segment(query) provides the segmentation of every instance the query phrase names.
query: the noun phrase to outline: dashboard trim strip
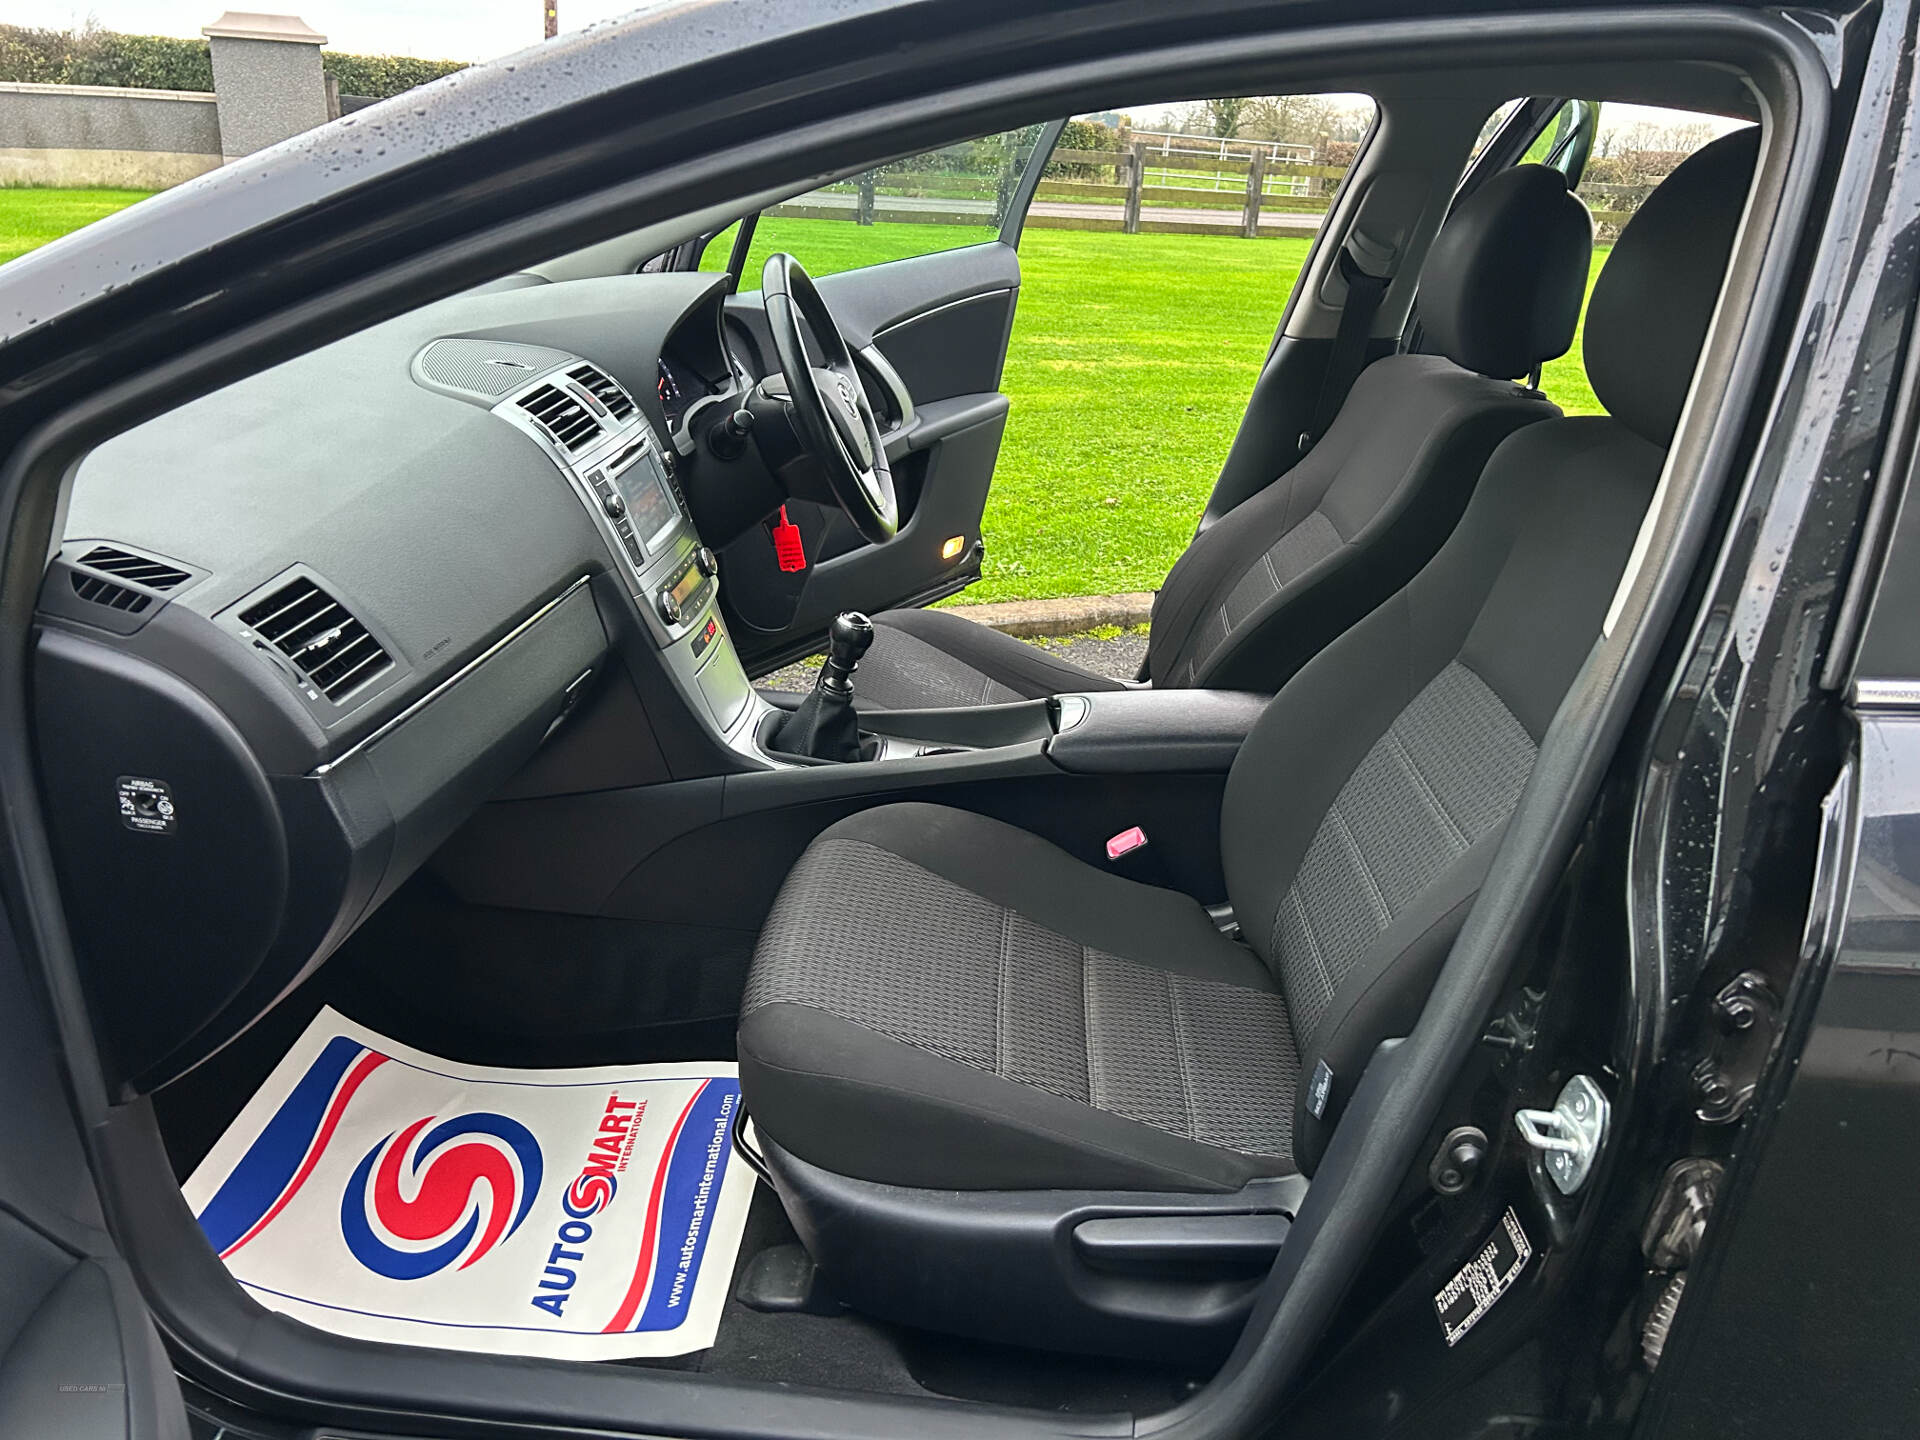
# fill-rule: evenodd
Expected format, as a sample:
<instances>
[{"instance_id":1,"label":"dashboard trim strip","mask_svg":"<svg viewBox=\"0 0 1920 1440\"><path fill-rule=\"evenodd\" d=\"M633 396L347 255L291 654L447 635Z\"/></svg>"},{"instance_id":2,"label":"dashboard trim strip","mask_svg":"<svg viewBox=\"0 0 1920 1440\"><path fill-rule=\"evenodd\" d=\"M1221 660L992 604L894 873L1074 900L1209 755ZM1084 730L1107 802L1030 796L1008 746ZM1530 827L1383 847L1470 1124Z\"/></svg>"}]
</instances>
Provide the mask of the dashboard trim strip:
<instances>
[{"instance_id":1,"label":"dashboard trim strip","mask_svg":"<svg viewBox=\"0 0 1920 1440\"><path fill-rule=\"evenodd\" d=\"M309 773L309 778L319 778L378 742L433 702L523 635L590 582L591 576L583 574L564 590L543 605L491 646L339 755L319 765Z\"/></svg>"},{"instance_id":2,"label":"dashboard trim strip","mask_svg":"<svg viewBox=\"0 0 1920 1440\"><path fill-rule=\"evenodd\" d=\"M874 330L872 334L872 341L876 343L893 332L951 310L986 300L1006 297L1012 294L1013 286L999 286L994 288L979 291L924 309L899 317Z\"/></svg>"}]
</instances>

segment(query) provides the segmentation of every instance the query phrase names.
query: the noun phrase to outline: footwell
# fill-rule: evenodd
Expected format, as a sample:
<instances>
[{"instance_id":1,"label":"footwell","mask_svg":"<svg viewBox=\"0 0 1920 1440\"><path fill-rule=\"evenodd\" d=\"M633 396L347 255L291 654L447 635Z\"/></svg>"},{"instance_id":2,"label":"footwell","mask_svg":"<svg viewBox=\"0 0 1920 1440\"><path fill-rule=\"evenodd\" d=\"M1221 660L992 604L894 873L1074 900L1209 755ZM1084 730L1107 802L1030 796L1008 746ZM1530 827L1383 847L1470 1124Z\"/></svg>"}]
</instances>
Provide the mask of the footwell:
<instances>
[{"instance_id":1,"label":"footwell","mask_svg":"<svg viewBox=\"0 0 1920 1440\"><path fill-rule=\"evenodd\" d=\"M461 1065L410 1049L324 1007L182 1187L204 1230L237 1281L265 1305L332 1332L370 1340L552 1358L601 1360L684 1355L713 1345L756 1180L728 1143L740 1101L731 1063L677 1063L560 1070Z\"/></svg>"}]
</instances>

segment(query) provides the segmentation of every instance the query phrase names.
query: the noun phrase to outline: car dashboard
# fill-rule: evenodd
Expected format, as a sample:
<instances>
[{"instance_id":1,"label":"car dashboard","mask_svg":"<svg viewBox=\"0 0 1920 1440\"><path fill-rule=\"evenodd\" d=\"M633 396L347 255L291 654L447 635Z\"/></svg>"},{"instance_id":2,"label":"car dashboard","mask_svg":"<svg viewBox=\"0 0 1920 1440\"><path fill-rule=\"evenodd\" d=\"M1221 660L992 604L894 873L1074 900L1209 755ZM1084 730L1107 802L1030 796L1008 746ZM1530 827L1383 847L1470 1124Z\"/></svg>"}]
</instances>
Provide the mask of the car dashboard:
<instances>
[{"instance_id":1,"label":"car dashboard","mask_svg":"<svg viewBox=\"0 0 1920 1440\"><path fill-rule=\"evenodd\" d=\"M289 990L540 750L585 696L615 672L699 720L718 753L746 754L756 700L719 614L715 557L699 538L682 486L674 438L689 405L726 394L742 382L719 337L726 277L675 274L613 277L458 296L387 322L197 400L101 445L81 465L38 607L35 676L39 758L80 966L113 1078L124 1094L147 1090L213 1051Z\"/></svg>"}]
</instances>

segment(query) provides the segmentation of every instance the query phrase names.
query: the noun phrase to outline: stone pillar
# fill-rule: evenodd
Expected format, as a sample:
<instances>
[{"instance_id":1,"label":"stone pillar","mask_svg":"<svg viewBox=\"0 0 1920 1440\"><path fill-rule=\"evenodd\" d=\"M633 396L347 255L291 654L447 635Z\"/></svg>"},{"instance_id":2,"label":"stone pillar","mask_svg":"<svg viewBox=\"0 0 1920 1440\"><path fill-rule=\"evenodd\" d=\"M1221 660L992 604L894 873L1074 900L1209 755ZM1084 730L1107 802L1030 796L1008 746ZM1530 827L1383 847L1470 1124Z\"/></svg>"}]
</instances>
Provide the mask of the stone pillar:
<instances>
[{"instance_id":1,"label":"stone pillar","mask_svg":"<svg viewBox=\"0 0 1920 1440\"><path fill-rule=\"evenodd\" d=\"M330 118L319 50L327 39L295 16L230 11L202 30L210 42L223 159L234 160L326 122Z\"/></svg>"}]
</instances>

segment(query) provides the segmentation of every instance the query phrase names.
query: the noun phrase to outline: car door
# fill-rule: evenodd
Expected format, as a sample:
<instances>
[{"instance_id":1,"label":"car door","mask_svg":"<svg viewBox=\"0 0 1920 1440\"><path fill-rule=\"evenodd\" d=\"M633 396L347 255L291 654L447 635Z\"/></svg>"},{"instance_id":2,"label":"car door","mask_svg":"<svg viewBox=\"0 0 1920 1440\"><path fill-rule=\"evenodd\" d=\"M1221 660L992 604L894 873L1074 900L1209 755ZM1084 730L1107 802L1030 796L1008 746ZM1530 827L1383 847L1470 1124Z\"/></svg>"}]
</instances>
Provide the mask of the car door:
<instances>
[{"instance_id":1,"label":"car door","mask_svg":"<svg viewBox=\"0 0 1920 1440\"><path fill-rule=\"evenodd\" d=\"M706 247L704 269L727 264L739 281L724 310L729 347L757 374L777 368L758 290L761 264L776 249L791 252L814 275L855 358L883 433L901 503L900 531L883 546L866 542L838 509L802 500L789 501L783 515L799 532L804 565L784 567L773 533L778 517L730 542L720 554L727 581L723 594L736 647L754 675L817 648L833 615L845 609L874 610L927 604L978 580L984 551L981 522L1010 406L1000 384L1022 280L1017 245L1028 203L1062 126L1057 123L1004 133L918 156L820 188L742 221Z\"/></svg>"},{"instance_id":2,"label":"car door","mask_svg":"<svg viewBox=\"0 0 1920 1440\"><path fill-rule=\"evenodd\" d=\"M106 1233L43 1005L25 972L4 915L0 914L0 1101L8 1117L0 1129L0 1435L68 1440L186 1440L190 1429L173 1371L129 1270Z\"/></svg>"}]
</instances>

